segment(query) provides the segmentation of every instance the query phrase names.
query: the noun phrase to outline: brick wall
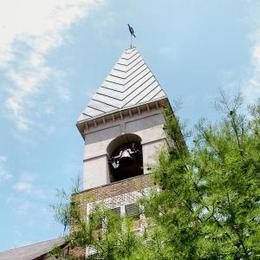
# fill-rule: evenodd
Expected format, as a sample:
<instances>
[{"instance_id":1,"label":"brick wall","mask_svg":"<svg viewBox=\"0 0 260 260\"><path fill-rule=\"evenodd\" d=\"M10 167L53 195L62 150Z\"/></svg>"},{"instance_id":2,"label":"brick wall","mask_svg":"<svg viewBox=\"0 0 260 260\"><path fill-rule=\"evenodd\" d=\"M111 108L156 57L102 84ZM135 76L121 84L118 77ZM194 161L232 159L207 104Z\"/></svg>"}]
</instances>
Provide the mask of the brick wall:
<instances>
[{"instance_id":1,"label":"brick wall","mask_svg":"<svg viewBox=\"0 0 260 260\"><path fill-rule=\"evenodd\" d=\"M82 192L73 195L72 200L81 203L79 204L84 204L92 202L97 201L103 200L107 198L110 198L127 193L137 191L141 191L148 187L152 186L153 185L151 176L147 174L143 175L142 175L130 178L120 181L109 184L94 188L82 191Z\"/></svg>"},{"instance_id":2,"label":"brick wall","mask_svg":"<svg viewBox=\"0 0 260 260\"><path fill-rule=\"evenodd\" d=\"M110 199L113 201L113 198L121 197L127 197L130 193L141 192L150 187L154 185L152 179L151 175L146 174L130 178L120 181L98 187L86 190L83 191L72 196L72 201L77 204L80 208L81 214L84 219L87 213L87 209L86 205L95 203L96 201L100 201ZM85 252L85 248L75 247L77 248L70 248L70 254L78 259L84 259ZM72 223L71 231L78 229Z\"/></svg>"}]
</instances>

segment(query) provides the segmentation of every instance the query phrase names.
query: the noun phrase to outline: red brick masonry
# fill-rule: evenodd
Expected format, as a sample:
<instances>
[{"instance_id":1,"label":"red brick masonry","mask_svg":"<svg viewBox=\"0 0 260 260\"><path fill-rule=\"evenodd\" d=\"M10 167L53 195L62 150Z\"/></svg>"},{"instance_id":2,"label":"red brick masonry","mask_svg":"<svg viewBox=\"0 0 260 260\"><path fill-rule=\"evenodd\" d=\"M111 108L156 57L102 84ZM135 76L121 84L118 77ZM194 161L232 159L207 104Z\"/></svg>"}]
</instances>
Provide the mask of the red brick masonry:
<instances>
[{"instance_id":1,"label":"red brick masonry","mask_svg":"<svg viewBox=\"0 0 260 260\"><path fill-rule=\"evenodd\" d=\"M153 184L152 180L151 175L146 174L130 178L112 183L82 191L82 192L72 195L72 201L77 202L79 206L83 211L80 212L84 215L86 214L85 207L86 203L103 200L104 199L109 198L127 193L137 191L141 191L148 187L151 187ZM85 248L75 247L70 249L70 254L78 259L85 259ZM72 231L74 228L72 226Z\"/></svg>"},{"instance_id":2,"label":"red brick masonry","mask_svg":"<svg viewBox=\"0 0 260 260\"><path fill-rule=\"evenodd\" d=\"M144 175L136 176L134 177L119 181L101 186L82 191L82 192L73 195L73 199L74 199L81 202L82 203L97 201L107 198L109 198L126 193L136 191L142 190L153 185L151 175L146 174Z\"/></svg>"}]
</instances>

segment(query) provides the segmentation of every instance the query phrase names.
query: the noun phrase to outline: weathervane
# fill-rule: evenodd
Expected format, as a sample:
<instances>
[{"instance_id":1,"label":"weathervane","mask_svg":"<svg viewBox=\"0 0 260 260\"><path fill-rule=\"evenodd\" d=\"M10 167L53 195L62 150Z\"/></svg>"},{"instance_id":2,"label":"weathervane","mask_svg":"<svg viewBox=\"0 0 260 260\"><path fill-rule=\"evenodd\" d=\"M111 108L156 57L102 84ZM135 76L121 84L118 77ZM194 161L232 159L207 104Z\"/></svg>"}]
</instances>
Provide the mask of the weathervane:
<instances>
[{"instance_id":1,"label":"weathervane","mask_svg":"<svg viewBox=\"0 0 260 260\"><path fill-rule=\"evenodd\" d=\"M133 43L133 37L136 38L136 37L133 27L129 24L128 23L128 27L130 34L131 39L130 48L133 48L132 41Z\"/></svg>"}]
</instances>

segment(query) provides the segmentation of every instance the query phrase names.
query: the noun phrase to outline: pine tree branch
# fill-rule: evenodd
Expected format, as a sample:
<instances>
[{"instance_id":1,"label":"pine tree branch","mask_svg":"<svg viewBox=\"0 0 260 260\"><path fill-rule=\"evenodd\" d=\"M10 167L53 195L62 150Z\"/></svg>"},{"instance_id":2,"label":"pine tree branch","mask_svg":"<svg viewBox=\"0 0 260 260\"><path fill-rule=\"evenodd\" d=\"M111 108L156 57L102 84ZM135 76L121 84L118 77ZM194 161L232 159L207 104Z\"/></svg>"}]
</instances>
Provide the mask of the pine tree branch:
<instances>
[{"instance_id":1,"label":"pine tree branch","mask_svg":"<svg viewBox=\"0 0 260 260\"><path fill-rule=\"evenodd\" d=\"M227 192L227 196L228 206L229 212L231 216L232 225L231 226L237 236L238 236L239 242L243 249L245 256L248 257L248 252L244 244L244 242L241 236L241 234L238 229L238 224L236 222L236 217L234 212L231 206L230 198L229 193L230 192Z\"/></svg>"}]
</instances>

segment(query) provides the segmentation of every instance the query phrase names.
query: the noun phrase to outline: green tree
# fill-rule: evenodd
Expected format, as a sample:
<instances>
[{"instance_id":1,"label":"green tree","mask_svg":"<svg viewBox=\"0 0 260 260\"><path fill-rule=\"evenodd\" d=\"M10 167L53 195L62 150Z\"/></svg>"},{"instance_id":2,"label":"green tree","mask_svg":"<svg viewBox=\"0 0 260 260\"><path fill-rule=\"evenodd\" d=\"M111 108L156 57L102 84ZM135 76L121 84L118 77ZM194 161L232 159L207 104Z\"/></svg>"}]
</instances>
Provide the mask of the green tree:
<instances>
[{"instance_id":1,"label":"green tree","mask_svg":"<svg viewBox=\"0 0 260 260\"><path fill-rule=\"evenodd\" d=\"M147 214L162 231L161 238L165 247L170 251L174 259L255 259L260 256L259 245L260 238L259 233L259 201L260 145L260 104L250 107L247 115L242 116L239 112L241 97L236 97L230 105L223 94L218 106L226 116L217 124L213 125L203 120L197 125L192 147L188 153L176 144L176 128L178 124L177 120L171 115L167 122L167 129L168 135L172 142L169 152L160 153L159 163L154 172L155 179L161 188L161 192L155 194L146 201Z\"/></svg>"},{"instance_id":2,"label":"green tree","mask_svg":"<svg viewBox=\"0 0 260 260\"><path fill-rule=\"evenodd\" d=\"M179 120L170 113L167 114L166 130L170 144L168 148L160 153L157 166L153 169L153 178L160 191L151 193L149 197L143 198L140 202L143 206L146 219L146 227L142 235L138 235L132 232L132 223L131 219L122 218L99 206L94 210L90 221L86 223L77 217L78 229L68 235L68 241L73 245L78 245L82 246L91 245L97 250L92 259L255 259L260 258L259 242L260 238L258 225L260 221L259 206L260 201L259 186L260 160L260 102L248 108L243 116L239 111L241 102L240 97L235 98L230 104L223 95L217 107L223 112L224 118L216 124L212 124L202 119L195 129L189 151L184 144L179 128ZM95 233L100 227L103 220L103 232Z\"/></svg>"}]
</instances>

